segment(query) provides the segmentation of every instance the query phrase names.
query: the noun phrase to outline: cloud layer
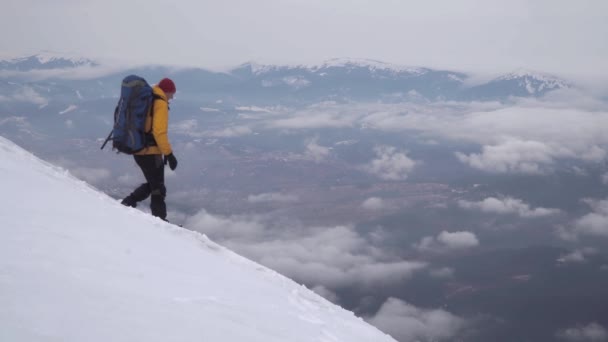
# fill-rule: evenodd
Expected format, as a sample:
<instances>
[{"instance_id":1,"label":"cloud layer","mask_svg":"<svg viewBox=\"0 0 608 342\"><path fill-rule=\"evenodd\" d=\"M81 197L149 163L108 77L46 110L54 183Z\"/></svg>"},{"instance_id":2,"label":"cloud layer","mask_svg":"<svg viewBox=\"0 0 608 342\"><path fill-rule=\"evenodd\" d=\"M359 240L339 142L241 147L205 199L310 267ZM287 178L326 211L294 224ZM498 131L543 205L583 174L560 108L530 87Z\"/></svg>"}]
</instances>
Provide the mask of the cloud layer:
<instances>
[{"instance_id":1,"label":"cloud layer","mask_svg":"<svg viewBox=\"0 0 608 342\"><path fill-rule=\"evenodd\" d=\"M585 326L574 327L566 329L557 333L556 336L563 340L577 342L597 342L604 341L608 340L608 331L602 326L594 322L589 324Z\"/></svg>"},{"instance_id":2,"label":"cloud layer","mask_svg":"<svg viewBox=\"0 0 608 342\"><path fill-rule=\"evenodd\" d=\"M396 298L389 298L374 316L368 319L368 321L383 331L388 333L399 341L429 341L448 340L453 337L466 325L466 321L442 309L423 309L417 308L403 301Z\"/></svg>"},{"instance_id":3,"label":"cloud layer","mask_svg":"<svg viewBox=\"0 0 608 342\"><path fill-rule=\"evenodd\" d=\"M542 207L531 209L529 204L525 203L521 200L509 197L501 198L490 197L478 202L472 202L464 200L460 200L458 203L460 207L470 210L476 210L488 213L503 214L512 214L517 215L522 218L532 218L549 216L559 214L561 210L548 208L542 208Z\"/></svg>"},{"instance_id":4,"label":"cloud layer","mask_svg":"<svg viewBox=\"0 0 608 342\"><path fill-rule=\"evenodd\" d=\"M408 157L404 152L398 152L396 148L388 146L380 146L375 148L375 151L377 158L373 160L362 168L371 174L375 175L384 180L403 180L407 179L409 173L414 169L416 162Z\"/></svg>"},{"instance_id":5,"label":"cloud layer","mask_svg":"<svg viewBox=\"0 0 608 342\"><path fill-rule=\"evenodd\" d=\"M203 210L186 220L184 226L190 229L197 230L235 251L302 282L330 290L351 286L361 286L365 287L399 283L412 276L415 272L426 268L426 263L418 261L408 261L392 256L360 234L352 226L318 227L302 227L294 222L284 226L278 226L266 221L261 217L242 216L230 217L221 217L212 215Z\"/></svg>"},{"instance_id":6,"label":"cloud layer","mask_svg":"<svg viewBox=\"0 0 608 342\"><path fill-rule=\"evenodd\" d=\"M425 252L447 252L467 249L475 247L480 244L478 238L474 233L466 231L453 232L443 231L435 237L429 236L425 237L418 243L414 246L419 250Z\"/></svg>"}]
</instances>

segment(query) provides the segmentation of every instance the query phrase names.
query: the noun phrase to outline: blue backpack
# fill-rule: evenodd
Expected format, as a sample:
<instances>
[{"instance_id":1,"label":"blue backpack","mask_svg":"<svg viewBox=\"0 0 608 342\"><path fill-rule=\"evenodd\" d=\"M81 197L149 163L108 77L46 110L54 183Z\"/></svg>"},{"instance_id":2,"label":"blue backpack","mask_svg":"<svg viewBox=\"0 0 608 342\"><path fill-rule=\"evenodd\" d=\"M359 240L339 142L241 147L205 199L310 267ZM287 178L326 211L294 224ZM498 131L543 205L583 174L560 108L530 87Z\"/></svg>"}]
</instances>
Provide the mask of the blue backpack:
<instances>
[{"instance_id":1,"label":"blue backpack","mask_svg":"<svg viewBox=\"0 0 608 342\"><path fill-rule=\"evenodd\" d=\"M111 138L113 150L127 154L133 154L138 152L149 146L155 146L156 143L152 134L145 131L146 117L150 111L153 116L153 104L155 99L162 99L161 97L153 93L152 87L148 84L144 78L135 75L131 75L124 78L122 82L120 98L114 113L114 126L108 137L101 148L102 150Z\"/></svg>"}]
</instances>

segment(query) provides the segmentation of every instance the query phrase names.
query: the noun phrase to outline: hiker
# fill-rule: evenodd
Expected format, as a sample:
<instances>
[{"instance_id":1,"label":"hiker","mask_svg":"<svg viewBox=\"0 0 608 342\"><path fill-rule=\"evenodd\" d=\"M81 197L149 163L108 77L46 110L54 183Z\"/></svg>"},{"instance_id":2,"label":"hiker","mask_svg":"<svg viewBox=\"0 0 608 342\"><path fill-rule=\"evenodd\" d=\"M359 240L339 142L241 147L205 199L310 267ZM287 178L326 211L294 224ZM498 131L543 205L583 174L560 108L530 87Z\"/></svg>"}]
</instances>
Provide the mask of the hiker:
<instances>
[{"instance_id":1,"label":"hiker","mask_svg":"<svg viewBox=\"0 0 608 342\"><path fill-rule=\"evenodd\" d=\"M165 203L166 189L164 182L164 166L168 163L171 170L175 170L178 163L171 146L167 135L168 127L169 102L174 96L176 89L174 82L168 78L163 78L157 85L153 86L153 93L157 100L153 101L152 111L148 112L145 123L145 131L152 133L151 143L142 150L133 154L135 161L142 171L146 181L120 202L124 205L132 207L136 207L137 203L151 196L150 208L153 216L156 216L166 221L167 212Z\"/></svg>"}]
</instances>

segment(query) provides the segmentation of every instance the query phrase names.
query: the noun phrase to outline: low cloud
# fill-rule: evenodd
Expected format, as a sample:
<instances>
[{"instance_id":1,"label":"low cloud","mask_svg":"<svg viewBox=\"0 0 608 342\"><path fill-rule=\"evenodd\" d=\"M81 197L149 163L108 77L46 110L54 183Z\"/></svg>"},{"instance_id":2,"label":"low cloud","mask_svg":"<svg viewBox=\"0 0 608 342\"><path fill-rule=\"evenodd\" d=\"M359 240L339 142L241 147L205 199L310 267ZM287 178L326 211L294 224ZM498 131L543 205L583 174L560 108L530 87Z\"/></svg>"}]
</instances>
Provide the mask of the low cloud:
<instances>
[{"instance_id":1,"label":"low cloud","mask_svg":"<svg viewBox=\"0 0 608 342\"><path fill-rule=\"evenodd\" d=\"M332 106L327 107L325 106L311 106L311 107L284 113L282 117L268 121L266 125L270 128L301 129L335 128L348 127L353 125L355 117L350 115L347 108L344 108Z\"/></svg>"},{"instance_id":2,"label":"low cloud","mask_svg":"<svg viewBox=\"0 0 608 342\"><path fill-rule=\"evenodd\" d=\"M608 200L596 200L588 199L584 201L592 208L592 212L585 215L574 222L574 233L603 237L608 237Z\"/></svg>"},{"instance_id":3,"label":"low cloud","mask_svg":"<svg viewBox=\"0 0 608 342\"><path fill-rule=\"evenodd\" d=\"M211 215L204 210L186 220L184 227L205 233L212 239L243 255L293 278L298 281L332 290L348 286L362 286L366 287L400 283L426 267L425 262L403 260L390 254L359 233L351 226L319 227L302 227L297 223L273 223L260 216L243 216L223 217Z\"/></svg>"},{"instance_id":4,"label":"low cloud","mask_svg":"<svg viewBox=\"0 0 608 342\"><path fill-rule=\"evenodd\" d=\"M573 251L567 254L560 257L557 261L561 263L583 263L587 261L586 257L588 256L596 253L596 250L593 248L582 248Z\"/></svg>"},{"instance_id":5,"label":"low cloud","mask_svg":"<svg viewBox=\"0 0 608 342\"><path fill-rule=\"evenodd\" d=\"M389 146L380 146L375 148L375 151L377 158L373 160L368 164L363 167L364 170L385 180L405 180L416 165L416 162L408 157L404 152L398 152L396 148Z\"/></svg>"},{"instance_id":6,"label":"low cloud","mask_svg":"<svg viewBox=\"0 0 608 342\"><path fill-rule=\"evenodd\" d=\"M436 237L429 236L425 237L417 244L415 246L419 251L440 252L444 252L467 249L475 247L479 245L479 241L475 234L467 231L451 232L443 231Z\"/></svg>"},{"instance_id":7,"label":"low cloud","mask_svg":"<svg viewBox=\"0 0 608 342\"><path fill-rule=\"evenodd\" d=\"M573 242L578 241L580 237L585 236L605 238L608 238L608 199L603 200L591 199L584 199L583 202L587 204L591 209L592 211L574 220L569 226L561 225L556 228L555 234L563 240Z\"/></svg>"},{"instance_id":8,"label":"low cloud","mask_svg":"<svg viewBox=\"0 0 608 342\"><path fill-rule=\"evenodd\" d=\"M532 218L549 216L559 214L561 210L548 208L542 208L542 207L531 209L529 204L524 203L522 200L516 199L510 197L502 198L489 197L479 202L472 202L464 200L460 200L458 203L460 207L470 210L476 210L488 213L503 214L512 214L517 215L523 218Z\"/></svg>"},{"instance_id":9,"label":"low cloud","mask_svg":"<svg viewBox=\"0 0 608 342\"><path fill-rule=\"evenodd\" d=\"M32 81L40 81L54 78L68 80L87 80L99 78L120 72L128 68L128 66L124 65L120 66L113 63L106 65L98 65L94 66L90 65L86 65L69 68L43 69L36 69L28 71L20 71L4 70L0 71L0 77L15 77Z\"/></svg>"},{"instance_id":10,"label":"low cloud","mask_svg":"<svg viewBox=\"0 0 608 342\"><path fill-rule=\"evenodd\" d=\"M119 176L117 179L118 183L122 185L131 186L145 182L145 180L142 174L140 173L138 173L138 174L129 172Z\"/></svg>"},{"instance_id":11,"label":"low cloud","mask_svg":"<svg viewBox=\"0 0 608 342\"><path fill-rule=\"evenodd\" d=\"M34 89L28 86L24 86L16 91L12 94L7 96L3 96L3 101L13 101L31 103L37 105L41 107L47 106L50 100L43 96Z\"/></svg>"},{"instance_id":12,"label":"low cloud","mask_svg":"<svg viewBox=\"0 0 608 342\"><path fill-rule=\"evenodd\" d=\"M108 169L100 168L71 168L70 171L73 175L91 184L98 184L98 183L108 179L111 177L111 173Z\"/></svg>"},{"instance_id":13,"label":"low cloud","mask_svg":"<svg viewBox=\"0 0 608 342\"><path fill-rule=\"evenodd\" d=\"M393 337L400 341L427 341L450 340L456 337L459 332L467 325L465 320L446 311L441 309L422 309L415 307L408 303L396 298L389 298L381 307L374 317L367 318L367 321Z\"/></svg>"},{"instance_id":14,"label":"low cloud","mask_svg":"<svg viewBox=\"0 0 608 342\"><path fill-rule=\"evenodd\" d=\"M481 154L466 155L457 151L456 155L459 160L473 168L489 172L500 173L513 173L536 174L541 174L547 172L547 167L553 163L555 154L550 147L544 143L536 141L524 141L512 140L499 145L489 146L483 146Z\"/></svg>"},{"instance_id":15,"label":"low cloud","mask_svg":"<svg viewBox=\"0 0 608 342\"><path fill-rule=\"evenodd\" d=\"M566 329L557 333L556 336L560 339L568 341L581 342L593 342L608 341L608 331L601 325L597 323L593 322L585 326L574 327Z\"/></svg>"},{"instance_id":16,"label":"low cloud","mask_svg":"<svg viewBox=\"0 0 608 342\"><path fill-rule=\"evenodd\" d=\"M226 128L221 130L208 132L206 135L211 137L226 138L243 136L252 134L253 130L250 127L242 125L234 126Z\"/></svg>"},{"instance_id":17,"label":"low cloud","mask_svg":"<svg viewBox=\"0 0 608 342\"><path fill-rule=\"evenodd\" d=\"M252 134L253 130L249 126L243 125L237 125L217 130L204 130L199 127L199 122L195 119L189 119L180 121L172 125L171 130L176 134L180 134L195 138L209 137L218 138L227 138L243 136Z\"/></svg>"},{"instance_id":18,"label":"low cloud","mask_svg":"<svg viewBox=\"0 0 608 342\"><path fill-rule=\"evenodd\" d=\"M298 200L298 197L293 195L278 193L262 193L264 194L252 195L248 195L247 201L251 203L256 203L281 202L283 203L294 202Z\"/></svg>"},{"instance_id":19,"label":"low cloud","mask_svg":"<svg viewBox=\"0 0 608 342\"><path fill-rule=\"evenodd\" d=\"M385 202L380 198L376 197L372 197L367 199L361 205L364 209L373 211L377 210L381 210L385 208L387 206Z\"/></svg>"},{"instance_id":20,"label":"low cloud","mask_svg":"<svg viewBox=\"0 0 608 342\"><path fill-rule=\"evenodd\" d=\"M311 107L268 122L268 127L295 128L359 127L366 129L395 132L419 132L425 140L453 141L479 145L480 152L475 153L456 151L457 158L463 163L477 169L494 173L544 174L554 170L556 162L561 159L572 159L587 162L599 162L608 156L608 138L601 129L608 125L605 102L581 100L576 97L558 100L552 97L545 99L522 99L513 104L503 104L496 102L435 102L422 105L413 103L387 104L325 104Z\"/></svg>"},{"instance_id":21,"label":"low cloud","mask_svg":"<svg viewBox=\"0 0 608 342\"><path fill-rule=\"evenodd\" d=\"M310 159L316 162L320 162L326 159L330 154L330 148L319 145L317 141L319 139L312 139L307 143L306 147L305 156Z\"/></svg>"},{"instance_id":22,"label":"low cloud","mask_svg":"<svg viewBox=\"0 0 608 342\"><path fill-rule=\"evenodd\" d=\"M463 163L473 168L494 173L546 174L553 171L559 159L569 159L597 163L608 157L608 137L601 128L608 126L608 119L605 102L581 96L577 92L561 91L559 95L551 94L539 99L514 99L515 103L438 101L431 103L362 103L342 104L326 102L300 110L285 110L281 115L264 118L266 128L306 129L352 127L380 131L416 133L423 141L451 141L479 145L479 152L469 152L455 151L457 158Z\"/></svg>"}]
</instances>

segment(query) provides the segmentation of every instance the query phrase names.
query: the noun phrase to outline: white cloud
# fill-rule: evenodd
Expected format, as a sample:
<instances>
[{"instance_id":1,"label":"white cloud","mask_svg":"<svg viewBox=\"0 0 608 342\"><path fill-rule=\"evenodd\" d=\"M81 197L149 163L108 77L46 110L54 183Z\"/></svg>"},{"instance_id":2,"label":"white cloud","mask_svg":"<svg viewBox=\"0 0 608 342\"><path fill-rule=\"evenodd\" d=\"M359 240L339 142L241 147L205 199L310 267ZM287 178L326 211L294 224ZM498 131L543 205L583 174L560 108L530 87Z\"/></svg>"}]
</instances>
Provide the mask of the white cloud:
<instances>
[{"instance_id":1,"label":"white cloud","mask_svg":"<svg viewBox=\"0 0 608 342\"><path fill-rule=\"evenodd\" d=\"M465 249L477 246L480 244L477 238L474 233L464 231L451 233L446 231L442 231L439 235L436 240L451 249Z\"/></svg>"},{"instance_id":2,"label":"white cloud","mask_svg":"<svg viewBox=\"0 0 608 342\"><path fill-rule=\"evenodd\" d=\"M237 126L228 127L224 129L207 133L208 136L215 137L222 137L226 138L243 136L252 134L253 132L251 128L247 126L241 125Z\"/></svg>"},{"instance_id":3,"label":"white cloud","mask_svg":"<svg viewBox=\"0 0 608 342\"><path fill-rule=\"evenodd\" d=\"M204 210L200 210L196 215L189 217L183 225L190 229L199 231L208 235L212 238L220 241L236 237L242 240L246 240L253 239L259 236L263 236L266 228L263 224L254 218L230 218L211 215Z\"/></svg>"},{"instance_id":4,"label":"white cloud","mask_svg":"<svg viewBox=\"0 0 608 342\"><path fill-rule=\"evenodd\" d=\"M514 214L524 218L532 218L549 216L559 214L560 210L556 209L546 208L538 207L540 208L531 209L529 205L520 200L509 197L501 198L489 197L479 202L472 202L464 200L460 200L458 203L460 207L471 210L477 210L488 213L505 214Z\"/></svg>"},{"instance_id":5,"label":"white cloud","mask_svg":"<svg viewBox=\"0 0 608 342\"><path fill-rule=\"evenodd\" d=\"M578 233L571 229L563 225L557 225L555 228L554 234L559 238L565 241L574 242L578 241Z\"/></svg>"},{"instance_id":6,"label":"white cloud","mask_svg":"<svg viewBox=\"0 0 608 342\"><path fill-rule=\"evenodd\" d=\"M220 110L215 108L204 107L200 107L199 109L204 112L220 112Z\"/></svg>"},{"instance_id":7,"label":"white cloud","mask_svg":"<svg viewBox=\"0 0 608 342\"><path fill-rule=\"evenodd\" d=\"M98 78L113 74L125 70L127 67L123 62L118 65L82 66L72 68L58 69L39 69L28 71L16 71L4 70L0 71L0 77L16 77L33 81L40 81L52 78L56 78L68 80L85 80ZM37 53L41 50L36 50L31 53Z\"/></svg>"},{"instance_id":8,"label":"white cloud","mask_svg":"<svg viewBox=\"0 0 608 342\"><path fill-rule=\"evenodd\" d=\"M365 209L374 211L375 210L380 210L386 207L386 203L380 198L376 197L372 197L367 199L362 203L362 207Z\"/></svg>"},{"instance_id":9,"label":"white cloud","mask_svg":"<svg viewBox=\"0 0 608 342\"><path fill-rule=\"evenodd\" d=\"M570 253L566 255L560 257L557 261L561 263L579 263L584 262L586 261L585 256L581 251L577 250Z\"/></svg>"},{"instance_id":10,"label":"white cloud","mask_svg":"<svg viewBox=\"0 0 608 342\"><path fill-rule=\"evenodd\" d=\"M171 129L172 133L178 134L182 134L187 135L193 137L202 137L203 135L198 127L198 121L195 119L187 119L189 120L184 120L171 124Z\"/></svg>"},{"instance_id":11,"label":"white cloud","mask_svg":"<svg viewBox=\"0 0 608 342\"><path fill-rule=\"evenodd\" d=\"M287 227L283 221L280 226L264 221L263 217L240 216L222 217L212 215L203 210L188 219L184 222L185 227L205 233L211 238L235 251L302 282L331 289L347 286L373 286L399 283L409 278L416 272L425 268L426 264L422 262L402 260L388 254L382 248L374 246L370 241L359 234L353 227L347 226L325 227L302 227L295 223Z\"/></svg>"},{"instance_id":12,"label":"white cloud","mask_svg":"<svg viewBox=\"0 0 608 342\"><path fill-rule=\"evenodd\" d=\"M608 331L601 325L597 323L593 322L585 326L579 326L566 329L557 333L556 336L561 339L569 341L580 342L593 342L608 341Z\"/></svg>"},{"instance_id":13,"label":"white cloud","mask_svg":"<svg viewBox=\"0 0 608 342\"><path fill-rule=\"evenodd\" d=\"M284 202L282 203L290 202L294 202L298 200L298 197L293 195L278 193L262 193L264 194L253 195L249 195L247 199L248 202L253 203L277 202Z\"/></svg>"},{"instance_id":14,"label":"white cloud","mask_svg":"<svg viewBox=\"0 0 608 342\"><path fill-rule=\"evenodd\" d=\"M534 141L522 141L512 140L499 145L491 146L483 146L482 153L468 155L458 152L456 155L460 161L474 168L486 171L500 173L507 173L514 172L518 173L537 174L543 173L546 166L552 164L555 153L545 143Z\"/></svg>"},{"instance_id":15,"label":"white cloud","mask_svg":"<svg viewBox=\"0 0 608 342\"><path fill-rule=\"evenodd\" d=\"M468 249L479 245L479 241L475 234L471 232L465 231L453 232L443 231L436 237L428 236L421 239L421 241L414 246L420 251L441 252L445 252Z\"/></svg>"},{"instance_id":16,"label":"white cloud","mask_svg":"<svg viewBox=\"0 0 608 342\"><path fill-rule=\"evenodd\" d=\"M597 252L594 248L589 247L587 248L576 249L568 254L561 256L557 261L561 263L582 263L587 261L586 256L594 254Z\"/></svg>"},{"instance_id":17,"label":"white cloud","mask_svg":"<svg viewBox=\"0 0 608 342\"><path fill-rule=\"evenodd\" d=\"M608 116L605 110L605 105L594 105L587 109L584 104L572 103L556 103L543 99L521 101L514 105L467 103L436 103L424 106L417 106L409 104L379 106L374 112L372 107L358 109L370 114L357 119L368 127L390 131L402 131L411 130L423 132L427 136L481 145L480 153L455 153L460 161L472 167L489 172L541 174L552 170L559 159L572 159L596 163L602 161L607 155L608 138L600 129L608 124Z\"/></svg>"},{"instance_id":18,"label":"white cloud","mask_svg":"<svg viewBox=\"0 0 608 342\"><path fill-rule=\"evenodd\" d=\"M604 200L590 199L585 199L582 201L591 207L591 212L588 213L573 221L570 226L565 226L561 225L556 228L555 234L560 238L566 241L577 241L582 236L608 237L608 199Z\"/></svg>"},{"instance_id":19,"label":"white cloud","mask_svg":"<svg viewBox=\"0 0 608 342\"><path fill-rule=\"evenodd\" d=\"M49 100L41 95L34 89L28 86L24 86L11 95L9 98L16 101L32 103L41 106L45 106L48 104Z\"/></svg>"},{"instance_id":20,"label":"white cloud","mask_svg":"<svg viewBox=\"0 0 608 342\"><path fill-rule=\"evenodd\" d=\"M127 173L122 175L117 178L118 182L123 185L131 186L135 185L138 182L143 182L143 175L135 175L132 173Z\"/></svg>"},{"instance_id":21,"label":"white cloud","mask_svg":"<svg viewBox=\"0 0 608 342\"><path fill-rule=\"evenodd\" d=\"M325 147L318 144L317 141L319 139L312 139L307 143L306 147L305 156L310 159L318 163L324 160L329 156L330 152L330 148Z\"/></svg>"},{"instance_id":22,"label":"white cloud","mask_svg":"<svg viewBox=\"0 0 608 342\"><path fill-rule=\"evenodd\" d=\"M454 315L442 309L423 309L417 308L397 298L389 298L374 316L366 319L372 324L393 337L400 341L428 341L449 340L453 339L466 324L465 320Z\"/></svg>"},{"instance_id":23,"label":"white cloud","mask_svg":"<svg viewBox=\"0 0 608 342\"><path fill-rule=\"evenodd\" d=\"M95 184L101 181L109 179L111 177L111 173L109 170L101 168L90 168L79 167L75 168L71 168L69 171L77 177L91 184Z\"/></svg>"},{"instance_id":24,"label":"white cloud","mask_svg":"<svg viewBox=\"0 0 608 342\"><path fill-rule=\"evenodd\" d=\"M409 173L414 169L416 162L408 157L404 152L398 152L395 147L387 146L380 146L375 148L377 159L372 160L369 164L363 167L364 170L381 178L387 180L403 180L407 179Z\"/></svg>"},{"instance_id":25,"label":"white cloud","mask_svg":"<svg viewBox=\"0 0 608 342\"><path fill-rule=\"evenodd\" d=\"M456 157L463 163L479 170L496 173L544 174L554 170L558 161L568 159L594 163L602 162L608 155L608 137L601 128L608 126L608 116L605 103L558 99L548 98L519 100L514 104L503 104L496 102L437 102L425 104L407 103L391 104L369 103L340 104L328 102L312 106L304 110L286 110L280 115L264 118L264 126L269 129L280 128L300 129L307 128L354 127L394 132L419 132L419 141L439 141L443 143L453 141L479 145L480 149L477 153L455 151Z\"/></svg>"},{"instance_id":26,"label":"white cloud","mask_svg":"<svg viewBox=\"0 0 608 342\"><path fill-rule=\"evenodd\" d=\"M333 127L333 128L348 127L353 124L353 118L350 117L339 112L324 111L314 108L301 110L292 113L290 117L284 118L280 118L267 122L270 128L306 129L324 128Z\"/></svg>"},{"instance_id":27,"label":"white cloud","mask_svg":"<svg viewBox=\"0 0 608 342\"><path fill-rule=\"evenodd\" d=\"M296 89L299 89L304 88L310 85L311 83L310 81L303 77L299 76L289 76L283 78L282 81L286 84Z\"/></svg>"},{"instance_id":28,"label":"white cloud","mask_svg":"<svg viewBox=\"0 0 608 342\"><path fill-rule=\"evenodd\" d=\"M183 120L171 125L171 131L177 134L181 134L196 138L206 137L225 138L235 137L253 134L252 130L249 126L243 125L239 125L228 127L218 130L211 130L205 131L200 128L197 119L190 119L186 120Z\"/></svg>"},{"instance_id":29,"label":"white cloud","mask_svg":"<svg viewBox=\"0 0 608 342\"><path fill-rule=\"evenodd\" d=\"M589 199L584 201L591 207L593 211L576 220L574 223L574 233L604 237L608 237L608 200L593 200Z\"/></svg>"}]
</instances>

